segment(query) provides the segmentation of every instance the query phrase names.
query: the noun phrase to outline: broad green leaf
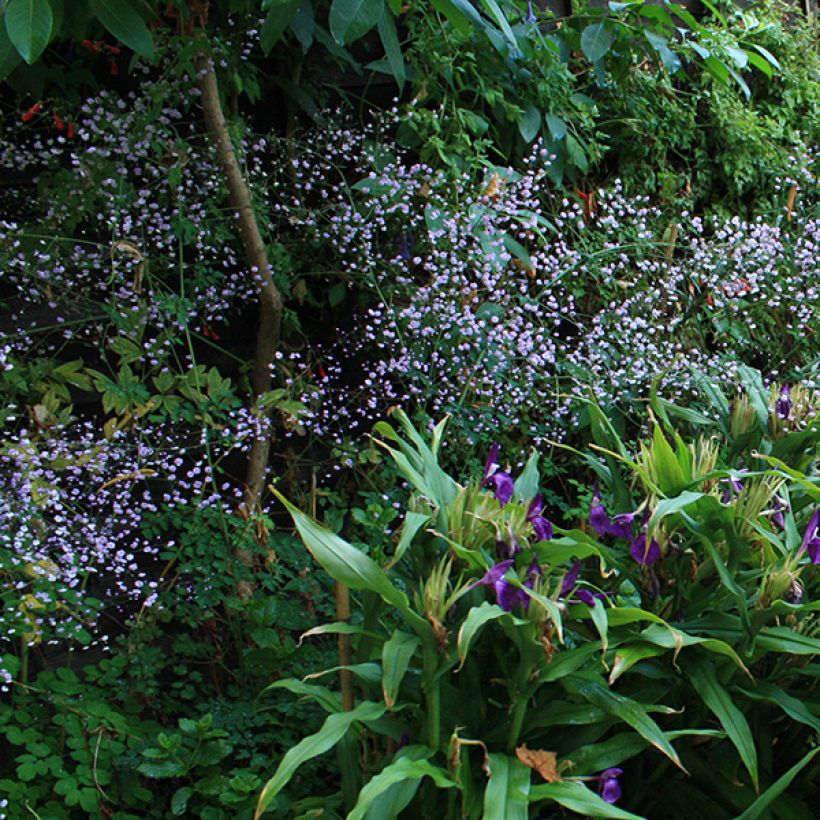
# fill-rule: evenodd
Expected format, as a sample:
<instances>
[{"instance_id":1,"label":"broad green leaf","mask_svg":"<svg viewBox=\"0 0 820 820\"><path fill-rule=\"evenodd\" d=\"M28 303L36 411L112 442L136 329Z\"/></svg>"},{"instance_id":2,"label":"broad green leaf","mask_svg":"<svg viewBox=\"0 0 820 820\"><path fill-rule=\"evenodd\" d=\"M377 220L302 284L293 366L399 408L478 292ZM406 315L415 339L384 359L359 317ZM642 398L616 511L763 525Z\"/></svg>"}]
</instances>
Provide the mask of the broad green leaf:
<instances>
[{"instance_id":1,"label":"broad green leaf","mask_svg":"<svg viewBox=\"0 0 820 820\"><path fill-rule=\"evenodd\" d=\"M541 127L541 115L539 110L535 105L530 105L521 115L517 121L519 132L522 138L526 144L530 144L536 137L540 131Z\"/></svg>"},{"instance_id":2,"label":"broad green leaf","mask_svg":"<svg viewBox=\"0 0 820 820\"><path fill-rule=\"evenodd\" d=\"M430 518L428 515L412 511L407 511L398 544L396 550L387 567L387 570L399 562L412 542L419 530L426 524L430 522Z\"/></svg>"},{"instance_id":3,"label":"broad green leaf","mask_svg":"<svg viewBox=\"0 0 820 820\"><path fill-rule=\"evenodd\" d=\"M608 622L606 609L603 603L600 599L595 599L592 606L588 608L593 622L600 636L602 645L601 647L602 661L608 647Z\"/></svg>"},{"instance_id":4,"label":"broad green leaf","mask_svg":"<svg viewBox=\"0 0 820 820\"><path fill-rule=\"evenodd\" d=\"M538 493L540 481L540 475L538 466L540 455L534 448L521 473L515 481L514 488L514 496L523 503L529 504Z\"/></svg>"},{"instance_id":5,"label":"broad green leaf","mask_svg":"<svg viewBox=\"0 0 820 820\"><path fill-rule=\"evenodd\" d=\"M571 650L560 652L556 654L543 671L540 679L545 682L558 680L571 674L586 664L591 656L600 651L600 645L596 642L589 642Z\"/></svg>"},{"instance_id":6,"label":"broad green leaf","mask_svg":"<svg viewBox=\"0 0 820 820\"><path fill-rule=\"evenodd\" d=\"M752 44L751 47L755 49L758 53L762 55L773 68L774 68L780 71L781 67L778 61L768 50L761 46L756 44Z\"/></svg>"},{"instance_id":7,"label":"broad green leaf","mask_svg":"<svg viewBox=\"0 0 820 820\"><path fill-rule=\"evenodd\" d=\"M460 628L458 634L457 643L460 669L466 660L472 640L476 637L486 623L508 615L500 606L485 601L480 606L471 608Z\"/></svg>"},{"instance_id":8,"label":"broad green leaf","mask_svg":"<svg viewBox=\"0 0 820 820\"><path fill-rule=\"evenodd\" d=\"M531 256L524 246L508 233L504 233L503 237L503 241L505 248L524 264L528 269L533 270L535 269L534 263ZM524 477L523 473L515 482L516 489L520 480ZM529 465L533 457L531 457L526 464ZM537 457L536 455L536 477L537 475ZM536 492L537 490L537 479L536 481ZM517 490L516 497L519 497ZM531 500L532 497L530 497L527 501ZM530 481L529 478L524 481Z\"/></svg>"},{"instance_id":9,"label":"broad green leaf","mask_svg":"<svg viewBox=\"0 0 820 820\"><path fill-rule=\"evenodd\" d=\"M633 607L612 607L606 611L608 622L610 627L616 627L642 621L649 621L653 623L668 626L666 622L661 617L642 609Z\"/></svg>"},{"instance_id":10,"label":"broad green leaf","mask_svg":"<svg viewBox=\"0 0 820 820\"><path fill-rule=\"evenodd\" d=\"M594 63L601 59L610 49L614 41L614 37L604 22L588 25L582 32L580 41L582 50L588 59Z\"/></svg>"},{"instance_id":11,"label":"broad green leaf","mask_svg":"<svg viewBox=\"0 0 820 820\"><path fill-rule=\"evenodd\" d=\"M411 803L417 792L421 783L421 778L411 778L391 784L371 801L364 816L366 820L394 820L399 817L402 811ZM405 758L410 761L428 760L435 752L431 748L418 744L403 747L394 758L394 764L398 759Z\"/></svg>"},{"instance_id":12,"label":"broad green leaf","mask_svg":"<svg viewBox=\"0 0 820 820\"><path fill-rule=\"evenodd\" d=\"M378 594L388 603L398 608L406 615L416 615L410 611L406 596L391 583L383 569L373 560L328 529L318 524L285 499L276 489L272 488L273 492L285 506L292 517L302 540L316 560L331 577L353 589L363 589L372 591Z\"/></svg>"},{"instance_id":13,"label":"broad green leaf","mask_svg":"<svg viewBox=\"0 0 820 820\"><path fill-rule=\"evenodd\" d=\"M377 25L384 12L384 0L333 0L330 8L329 19L329 26L334 39L341 45L346 45L361 38Z\"/></svg>"},{"instance_id":14,"label":"broad green leaf","mask_svg":"<svg viewBox=\"0 0 820 820\"><path fill-rule=\"evenodd\" d=\"M544 608L552 621L555 628L557 637L559 642L563 644L563 632L562 613L565 608L563 603L557 602L525 586L518 584L527 596Z\"/></svg>"},{"instance_id":15,"label":"broad green leaf","mask_svg":"<svg viewBox=\"0 0 820 820\"><path fill-rule=\"evenodd\" d=\"M560 141L567 135L567 122L559 116L549 113L544 116L545 117L548 129L553 139Z\"/></svg>"},{"instance_id":16,"label":"broad green leaf","mask_svg":"<svg viewBox=\"0 0 820 820\"><path fill-rule=\"evenodd\" d=\"M408 781L419 781L425 777L430 777L438 788L447 789L457 785L443 768L433 765L426 760L414 760L402 757L387 766L369 780L359 793L358 801L353 809L347 816L347 820L362 820L376 799L392 786L396 784ZM432 754L434 750L429 750L427 754Z\"/></svg>"},{"instance_id":17,"label":"broad green leaf","mask_svg":"<svg viewBox=\"0 0 820 820\"><path fill-rule=\"evenodd\" d=\"M504 13L496 0L482 0L490 15L495 21L503 33L513 50L518 50L518 44L513 31Z\"/></svg>"},{"instance_id":18,"label":"broad green leaf","mask_svg":"<svg viewBox=\"0 0 820 820\"><path fill-rule=\"evenodd\" d=\"M815 748L807 753L803 758L776 781L747 808L736 820L758 820L775 800L785 792L794 779L814 758L820 752L820 748Z\"/></svg>"},{"instance_id":19,"label":"broad green leaf","mask_svg":"<svg viewBox=\"0 0 820 820\"><path fill-rule=\"evenodd\" d=\"M375 632L366 631L362 626L352 624L345 622L334 622L315 627L308 630L300 636L299 642L300 646L306 638L324 634L366 635L377 640L383 640L382 636Z\"/></svg>"},{"instance_id":20,"label":"broad green leaf","mask_svg":"<svg viewBox=\"0 0 820 820\"><path fill-rule=\"evenodd\" d=\"M619 648L616 653L609 676L608 682L611 685L622 675L637 663L648 658L655 657L663 653L663 648L647 644L638 644Z\"/></svg>"},{"instance_id":21,"label":"broad green leaf","mask_svg":"<svg viewBox=\"0 0 820 820\"><path fill-rule=\"evenodd\" d=\"M674 451L668 442L660 425L656 424L653 433L653 438L651 452L652 463L659 487L666 496L676 496L682 492L691 478L684 475Z\"/></svg>"},{"instance_id":22,"label":"broad green leaf","mask_svg":"<svg viewBox=\"0 0 820 820\"><path fill-rule=\"evenodd\" d=\"M90 9L108 31L119 41L146 59L150 59L154 52L154 45L152 35L144 20L133 8L132 4L126 0L90 0Z\"/></svg>"},{"instance_id":23,"label":"broad green leaf","mask_svg":"<svg viewBox=\"0 0 820 820\"><path fill-rule=\"evenodd\" d=\"M807 707L804 702L788 694L781 688L765 681L757 683L754 690L738 687L739 691L752 700L771 703L780 707L792 719L809 726L816 732L820 732L820 721Z\"/></svg>"},{"instance_id":24,"label":"broad green leaf","mask_svg":"<svg viewBox=\"0 0 820 820\"><path fill-rule=\"evenodd\" d=\"M340 712L342 708L340 696L326 687L315 684L311 684L297 679L286 679L277 681L264 688L263 692L271 689L284 689L298 695L312 698L326 711L330 713Z\"/></svg>"},{"instance_id":25,"label":"broad green leaf","mask_svg":"<svg viewBox=\"0 0 820 820\"><path fill-rule=\"evenodd\" d=\"M647 747L646 740L633 732L622 732L604 741L587 745L567 754L565 759L573 764L571 770L573 775L594 775L607 768L614 767L644 751Z\"/></svg>"},{"instance_id":26,"label":"broad green leaf","mask_svg":"<svg viewBox=\"0 0 820 820\"><path fill-rule=\"evenodd\" d=\"M755 639L755 648L773 652L779 652L797 655L820 655L820 639L796 632L788 627L768 627L761 629Z\"/></svg>"},{"instance_id":27,"label":"broad green leaf","mask_svg":"<svg viewBox=\"0 0 820 820\"><path fill-rule=\"evenodd\" d=\"M301 0L274 0L268 7L268 12L260 31L260 44L264 54L269 54L281 38L285 31L295 18L300 7Z\"/></svg>"},{"instance_id":28,"label":"broad green leaf","mask_svg":"<svg viewBox=\"0 0 820 820\"><path fill-rule=\"evenodd\" d=\"M748 674L748 670L734 649L726 642L718 639L693 636L675 628L668 624L662 626L654 624L641 631L641 638L657 646L674 649L676 655L682 648L692 646L699 646L709 651L729 658L741 669Z\"/></svg>"},{"instance_id":29,"label":"broad green leaf","mask_svg":"<svg viewBox=\"0 0 820 820\"><path fill-rule=\"evenodd\" d=\"M316 672L311 673L305 676L305 681L319 678L331 674L342 671L346 671L358 677L366 683L377 686L382 682L382 668L378 663L370 662L364 662L347 665L338 665Z\"/></svg>"},{"instance_id":30,"label":"broad green leaf","mask_svg":"<svg viewBox=\"0 0 820 820\"><path fill-rule=\"evenodd\" d=\"M549 727L555 725L587 725L595 723L603 725L609 720L606 713L600 708L587 703L550 702L549 708L541 709L533 712L532 718L527 718L527 726L529 730ZM631 732L630 736L635 736Z\"/></svg>"},{"instance_id":31,"label":"broad green leaf","mask_svg":"<svg viewBox=\"0 0 820 820\"><path fill-rule=\"evenodd\" d=\"M402 681L414 654L421 644L418 638L413 635L397 630L390 639L384 644L382 652L382 685L385 704L391 710L395 704Z\"/></svg>"},{"instance_id":32,"label":"broad green leaf","mask_svg":"<svg viewBox=\"0 0 820 820\"><path fill-rule=\"evenodd\" d=\"M327 718L319 731L303 739L286 753L272 778L267 782L260 795L254 817L261 817L275 797L288 782L303 763L326 752L339 742L355 721L374 721L385 713L385 705L372 702L364 702L351 711L334 714Z\"/></svg>"},{"instance_id":33,"label":"broad green leaf","mask_svg":"<svg viewBox=\"0 0 820 820\"><path fill-rule=\"evenodd\" d=\"M0 81L4 80L20 63L22 59L20 54L9 38L7 30L3 20L0 20Z\"/></svg>"},{"instance_id":34,"label":"broad green leaf","mask_svg":"<svg viewBox=\"0 0 820 820\"><path fill-rule=\"evenodd\" d=\"M476 15L475 9L469 4L468 0L464 0L460 3L449 0L431 0L431 4L436 11L443 15L454 28L462 34L468 34L471 29L471 21L475 22L470 14L462 7L468 7ZM480 23L480 14L478 17Z\"/></svg>"},{"instance_id":35,"label":"broad green leaf","mask_svg":"<svg viewBox=\"0 0 820 820\"><path fill-rule=\"evenodd\" d=\"M53 21L52 10L48 0L10 0L5 8L5 25L9 40L23 59L31 65L38 59L46 47L51 37Z\"/></svg>"},{"instance_id":36,"label":"broad green leaf","mask_svg":"<svg viewBox=\"0 0 820 820\"><path fill-rule=\"evenodd\" d=\"M314 34L316 28L314 10L311 0L301 0L296 13L290 23L290 29L306 53L309 50L313 42Z\"/></svg>"},{"instance_id":37,"label":"broad green leaf","mask_svg":"<svg viewBox=\"0 0 820 820\"><path fill-rule=\"evenodd\" d=\"M648 714L644 706L629 698L612 691L598 681L579 680L578 692L590 702L629 725L652 745L664 754L683 771L686 772L676 752L662 730Z\"/></svg>"},{"instance_id":38,"label":"broad green leaf","mask_svg":"<svg viewBox=\"0 0 820 820\"><path fill-rule=\"evenodd\" d=\"M378 22L378 31L391 72L401 92L403 90L406 79L406 68L393 17L391 13L385 10Z\"/></svg>"},{"instance_id":39,"label":"broad green leaf","mask_svg":"<svg viewBox=\"0 0 820 820\"><path fill-rule=\"evenodd\" d=\"M571 811L587 817L602 818L610 818L614 820L644 820L640 816L631 813L606 802L598 795L581 782L568 780L552 783L541 784L533 787L530 792L530 803L536 803L542 800L553 800Z\"/></svg>"},{"instance_id":40,"label":"broad green leaf","mask_svg":"<svg viewBox=\"0 0 820 820\"><path fill-rule=\"evenodd\" d=\"M529 820L529 801L531 769L517 759L496 753L490 753L489 758L490 777L485 789L482 820Z\"/></svg>"},{"instance_id":41,"label":"broad green leaf","mask_svg":"<svg viewBox=\"0 0 820 820\"><path fill-rule=\"evenodd\" d=\"M759 780L756 750L750 727L745 717L734 704L729 694L718 681L712 664L699 659L688 664L686 671L693 686L707 707L718 719L740 756L752 779L755 789L758 789Z\"/></svg>"},{"instance_id":42,"label":"broad green leaf","mask_svg":"<svg viewBox=\"0 0 820 820\"><path fill-rule=\"evenodd\" d=\"M676 73L681 67L681 61L677 54L670 47L668 38L648 28L644 29L644 35L649 43L658 53L664 66L670 74Z\"/></svg>"}]
</instances>

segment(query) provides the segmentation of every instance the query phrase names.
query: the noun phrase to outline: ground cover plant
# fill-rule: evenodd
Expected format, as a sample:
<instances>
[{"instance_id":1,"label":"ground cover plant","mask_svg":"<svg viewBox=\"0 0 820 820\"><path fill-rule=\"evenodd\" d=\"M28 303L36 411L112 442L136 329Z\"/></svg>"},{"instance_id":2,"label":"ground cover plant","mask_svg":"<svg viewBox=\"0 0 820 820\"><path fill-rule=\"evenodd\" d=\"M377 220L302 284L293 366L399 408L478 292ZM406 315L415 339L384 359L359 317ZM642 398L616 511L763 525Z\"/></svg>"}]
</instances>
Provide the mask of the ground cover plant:
<instances>
[{"instance_id":1,"label":"ground cover plant","mask_svg":"<svg viewBox=\"0 0 820 820\"><path fill-rule=\"evenodd\" d=\"M686 816L694 805L708 817L807 817L817 776L816 624L818 357L817 25L771 4L744 10L722 5L697 18L673 4L614 3L561 18L524 2L322 3L7 0L0 12L0 425L0 815L16 818L455 816Z\"/></svg>"}]
</instances>

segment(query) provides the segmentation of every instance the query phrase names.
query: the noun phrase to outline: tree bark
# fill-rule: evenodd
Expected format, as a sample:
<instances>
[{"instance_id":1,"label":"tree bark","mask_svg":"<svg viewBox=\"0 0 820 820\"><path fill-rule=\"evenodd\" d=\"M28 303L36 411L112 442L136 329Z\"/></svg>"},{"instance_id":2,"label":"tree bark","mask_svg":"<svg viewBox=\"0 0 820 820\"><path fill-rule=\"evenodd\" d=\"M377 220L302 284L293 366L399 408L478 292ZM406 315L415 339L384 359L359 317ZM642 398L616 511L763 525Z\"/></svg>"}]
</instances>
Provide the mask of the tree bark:
<instances>
[{"instance_id":1,"label":"tree bark","mask_svg":"<svg viewBox=\"0 0 820 820\"><path fill-rule=\"evenodd\" d=\"M273 280L272 272L253 206L250 189L237 159L225 119L212 57L203 51L196 57L195 62L205 123L214 140L217 160L227 183L230 204L237 217L237 225L246 256L256 280L259 305L259 325L257 331L255 352L250 380L252 389L251 410L258 415L262 413L257 400L272 388L271 367L280 342L282 311L282 297ZM271 443L269 435L254 439L248 459L243 500L244 512L249 515L258 508L265 483ZM208 43L202 35L203 44Z\"/></svg>"}]
</instances>

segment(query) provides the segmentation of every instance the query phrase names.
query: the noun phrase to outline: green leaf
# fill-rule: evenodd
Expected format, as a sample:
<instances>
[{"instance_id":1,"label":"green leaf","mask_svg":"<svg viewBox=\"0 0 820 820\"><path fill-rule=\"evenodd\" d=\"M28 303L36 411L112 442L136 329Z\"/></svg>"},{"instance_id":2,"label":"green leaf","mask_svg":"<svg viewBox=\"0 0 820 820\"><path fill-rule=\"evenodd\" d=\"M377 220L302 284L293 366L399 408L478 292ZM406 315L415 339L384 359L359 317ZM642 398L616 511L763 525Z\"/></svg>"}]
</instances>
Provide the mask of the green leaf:
<instances>
[{"instance_id":1,"label":"green leaf","mask_svg":"<svg viewBox=\"0 0 820 820\"><path fill-rule=\"evenodd\" d=\"M484 793L483 820L529 820L529 801L531 769L517 759L496 753L490 753L489 758L490 777Z\"/></svg>"},{"instance_id":2,"label":"green leaf","mask_svg":"<svg viewBox=\"0 0 820 820\"><path fill-rule=\"evenodd\" d=\"M332 0L329 16L329 26L334 39L341 45L346 45L359 39L376 26L384 13L384 0Z\"/></svg>"},{"instance_id":3,"label":"green leaf","mask_svg":"<svg viewBox=\"0 0 820 820\"><path fill-rule=\"evenodd\" d=\"M397 630L390 639L384 644L382 652L382 685L385 704L391 710L395 704L402 680L416 651L422 644L416 636Z\"/></svg>"},{"instance_id":4,"label":"green leaf","mask_svg":"<svg viewBox=\"0 0 820 820\"><path fill-rule=\"evenodd\" d=\"M480 606L471 608L459 629L457 642L459 661L459 670L463 665L469 652L470 644L486 623L500 618L508 614L499 606L485 601Z\"/></svg>"},{"instance_id":5,"label":"green leaf","mask_svg":"<svg viewBox=\"0 0 820 820\"><path fill-rule=\"evenodd\" d=\"M608 680L610 686L622 675L637 663L648 658L657 656L663 653L663 648L647 644L640 644L619 648L616 653Z\"/></svg>"},{"instance_id":6,"label":"green leaf","mask_svg":"<svg viewBox=\"0 0 820 820\"><path fill-rule=\"evenodd\" d=\"M522 472L515 481L514 488L514 497L518 500L525 504L529 504L537 494L539 489L540 477L538 466L540 455L534 448L528 459Z\"/></svg>"},{"instance_id":7,"label":"green leaf","mask_svg":"<svg viewBox=\"0 0 820 820\"><path fill-rule=\"evenodd\" d=\"M378 31L391 72L401 92L403 90L406 79L406 68L392 13L385 10L378 22Z\"/></svg>"},{"instance_id":8,"label":"green leaf","mask_svg":"<svg viewBox=\"0 0 820 820\"><path fill-rule=\"evenodd\" d=\"M388 568L392 567L401 560L407 550L420 529L426 524L430 522L430 517L425 514L412 511L408 511L403 524L400 538L395 553L388 564Z\"/></svg>"},{"instance_id":9,"label":"green leaf","mask_svg":"<svg viewBox=\"0 0 820 820\"><path fill-rule=\"evenodd\" d=\"M370 721L378 719L386 711L384 705L371 702L364 702L351 711L334 714L327 718L319 731L303 739L285 754L274 775L266 784L259 798L254 818L260 817L270 805L276 795L290 780L298 768L305 762L326 752L342 739L355 721Z\"/></svg>"},{"instance_id":10,"label":"green leaf","mask_svg":"<svg viewBox=\"0 0 820 820\"><path fill-rule=\"evenodd\" d=\"M583 52L590 61L594 63L601 59L610 49L614 41L614 36L608 29L605 23L595 23L586 27L581 34L581 47Z\"/></svg>"},{"instance_id":11,"label":"green leaf","mask_svg":"<svg viewBox=\"0 0 820 820\"><path fill-rule=\"evenodd\" d=\"M755 685L754 689L738 688L741 693L752 700L770 703L779 707L792 719L809 726L816 732L820 732L820 721L807 707L801 700L786 693L783 689L765 681L760 681Z\"/></svg>"},{"instance_id":12,"label":"green leaf","mask_svg":"<svg viewBox=\"0 0 820 820\"><path fill-rule=\"evenodd\" d=\"M773 652L779 652L797 655L820 655L820 639L796 632L788 627L769 627L761 629L755 639L755 648Z\"/></svg>"},{"instance_id":13,"label":"green leaf","mask_svg":"<svg viewBox=\"0 0 820 820\"><path fill-rule=\"evenodd\" d=\"M0 81L4 80L20 63L22 59L20 54L9 38L7 30L3 20L0 24Z\"/></svg>"},{"instance_id":14,"label":"green leaf","mask_svg":"<svg viewBox=\"0 0 820 820\"><path fill-rule=\"evenodd\" d=\"M567 134L566 139L566 145L568 157L572 164L583 173L587 172L589 168L589 163L587 155L581 143L571 134Z\"/></svg>"},{"instance_id":15,"label":"green leaf","mask_svg":"<svg viewBox=\"0 0 820 820\"><path fill-rule=\"evenodd\" d=\"M643 820L640 816L628 812L606 802L597 794L580 782L574 781L563 781L552 783L541 784L532 788L530 794L530 802L535 803L542 800L553 800L571 811L584 816L598 818L612 818L612 820Z\"/></svg>"},{"instance_id":16,"label":"green leaf","mask_svg":"<svg viewBox=\"0 0 820 820\"><path fill-rule=\"evenodd\" d=\"M298 695L312 698L328 712L333 713L340 712L342 708L340 698L338 694L325 687L295 679L284 679L273 683L266 687L262 692L272 689L284 689Z\"/></svg>"},{"instance_id":17,"label":"green leaf","mask_svg":"<svg viewBox=\"0 0 820 820\"><path fill-rule=\"evenodd\" d=\"M90 9L108 31L119 41L146 59L150 59L154 52L154 45L151 33L142 17L133 9L132 4L125 0L90 0Z\"/></svg>"},{"instance_id":18,"label":"green leaf","mask_svg":"<svg viewBox=\"0 0 820 820\"><path fill-rule=\"evenodd\" d=\"M813 759L820 752L820 748L815 748L807 753L802 759L776 781L747 808L736 820L758 820L766 810L779 796L783 794L794 779Z\"/></svg>"},{"instance_id":19,"label":"green leaf","mask_svg":"<svg viewBox=\"0 0 820 820\"><path fill-rule=\"evenodd\" d=\"M546 116L546 121L550 134L554 140L560 141L567 135L567 123L560 117L549 112Z\"/></svg>"},{"instance_id":20,"label":"green leaf","mask_svg":"<svg viewBox=\"0 0 820 820\"><path fill-rule=\"evenodd\" d=\"M273 492L285 506L292 517L302 539L310 552L327 573L335 580L346 585L352 589L364 589L377 593L389 604L396 607L416 623L422 619L410 609L406 596L391 583L383 569L373 560L328 529L318 524L291 504L274 487Z\"/></svg>"},{"instance_id":21,"label":"green leaf","mask_svg":"<svg viewBox=\"0 0 820 820\"><path fill-rule=\"evenodd\" d=\"M740 756L752 779L755 789L758 790L759 780L756 750L750 727L745 717L734 704L729 694L718 681L712 663L701 660L687 664L686 672L693 686L707 707L718 719Z\"/></svg>"},{"instance_id":22,"label":"green leaf","mask_svg":"<svg viewBox=\"0 0 820 820\"><path fill-rule=\"evenodd\" d=\"M301 0L275 0L269 6L269 10L260 30L260 44L264 53L269 54L296 16L299 10Z\"/></svg>"},{"instance_id":23,"label":"green leaf","mask_svg":"<svg viewBox=\"0 0 820 820\"><path fill-rule=\"evenodd\" d=\"M402 757L387 766L370 780L359 792L358 801L353 809L347 816L347 820L362 820L376 799L392 786L396 784L408 781L418 781L426 777L430 777L438 788L448 789L457 786L444 769L433 765L426 760L413 760L406 757ZM428 756L434 753L432 749L427 752Z\"/></svg>"},{"instance_id":24,"label":"green leaf","mask_svg":"<svg viewBox=\"0 0 820 820\"><path fill-rule=\"evenodd\" d=\"M9 0L5 10L5 25L8 37L21 57L30 65L38 59L49 42L52 33L53 17L52 10L48 0Z\"/></svg>"},{"instance_id":25,"label":"green leaf","mask_svg":"<svg viewBox=\"0 0 820 820\"><path fill-rule=\"evenodd\" d=\"M681 68L681 61L679 57L669 46L669 40L664 36L648 28L644 29L644 35L649 43L658 53L664 66L670 74L673 74Z\"/></svg>"},{"instance_id":26,"label":"green leaf","mask_svg":"<svg viewBox=\"0 0 820 820\"><path fill-rule=\"evenodd\" d=\"M525 143L529 144L533 141L540 131L541 127L541 115L539 110L535 105L530 105L520 116L517 123L519 131Z\"/></svg>"},{"instance_id":27,"label":"green leaf","mask_svg":"<svg viewBox=\"0 0 820 820\"><path fill-rule=\"evenodd\" d=\"M590 702L629 725L652 745L672 760L682 771L686 772L676 752L658 725L647 713L645 707L633 700L612 691L598 681L592 681L582 680L578 688L579 693Z\"/></svg>"},{"instance_id":28,"label":"green leaf","mask_svg":"<svg viewBox=\"0 0 820 820\"><path fill-rule=\"evenodd\" d=\"M312 0L300 0L299 8L290 23L290 28L296 38L301 45L304 52L308 51L312 45L316 26Z\"/></svg>"}]
</instances>

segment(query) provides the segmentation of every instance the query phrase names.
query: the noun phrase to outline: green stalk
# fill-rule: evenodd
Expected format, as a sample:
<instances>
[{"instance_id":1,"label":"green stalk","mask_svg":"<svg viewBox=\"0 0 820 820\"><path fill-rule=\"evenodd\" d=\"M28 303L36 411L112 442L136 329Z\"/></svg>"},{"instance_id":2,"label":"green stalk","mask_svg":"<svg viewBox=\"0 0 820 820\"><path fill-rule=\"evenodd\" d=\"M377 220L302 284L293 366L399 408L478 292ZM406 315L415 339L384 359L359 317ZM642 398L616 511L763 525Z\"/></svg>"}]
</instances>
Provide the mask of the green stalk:
<instances>
[{"instance_id":1,"label":"green stalk","mask_svg":"<svg viewBox=\"0 0 820 820\"><path fill-rule=\"evenodd\" d=\"M507 749L508 753L513 754L518 741L528 704L528 698L524 697L516 697L514 701L514 705L511 724L507 742Z\"/></svg>"},{"instance_id":2,"label":"green stalk","mask_svg":"<svg viewBox=\"0 0 820 820\"><path fill-rule=\"evenodd\" d=\"M427 715L427 742L429 747L438 750L440 746L441 722L441 714L440 681L436 674L438 663L437 652L432 637L429 641L425 641L423 652L423 663L425 671L425 679L424 686Z\"/></svg>"}]
</instances>

